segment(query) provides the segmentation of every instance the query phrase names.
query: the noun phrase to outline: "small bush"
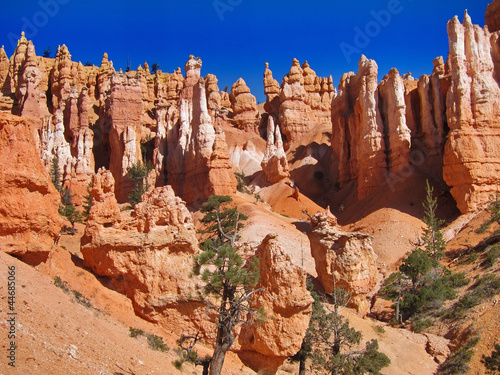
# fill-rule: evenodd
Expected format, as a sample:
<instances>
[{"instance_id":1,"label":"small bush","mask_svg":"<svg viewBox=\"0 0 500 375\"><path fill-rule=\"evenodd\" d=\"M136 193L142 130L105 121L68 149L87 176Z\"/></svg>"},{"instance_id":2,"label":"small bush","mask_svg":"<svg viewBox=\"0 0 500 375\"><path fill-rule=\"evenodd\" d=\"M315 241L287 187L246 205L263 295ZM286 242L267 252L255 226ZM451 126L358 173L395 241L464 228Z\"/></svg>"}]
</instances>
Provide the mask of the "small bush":
<instances>
[{"instance_id":1,"label":"small bush","mask_svg":"<svg viewBox=\"0 0 500 375\"><path fill-rule=\"evenodd\" d=\"M469 363L472 357L473 353L473 347L476 346L479 339L478 337L473 337L461 348L448 357L448 358L444 363L440 365L438 369L438 373L442 375L459 375L466 374L470 369Z\"/></svg>"},{"instance_id":2,"label":"small bush","mask_svg":"<svg viewBox=\"0 0 500 375\"><path fill-rule=\"evenodd\" d=\"M481 225L476 231L476 232L480 234L486 232L489 228L492 223L496 222L500 224L500 194L497 193L497 195L491 199L487 209L490 214L491 214L490 219Z\"/></svg>"},{"instance_id":3,"label":"small bush","mask_svg":"<svg viewBox=\"0 0 500 375\"><path fill-rule=\"evenodd\" d=\"M133 338L143 335L144 335L144 331L140 329L132 328L134 327L129 327L129 336Z\"/></svg>"},{"instance_id":4,"label":"small bush","mask_svg":"<svg viewBox=\"0 0 500 375\"><path fill-rule=\"evenodd\" d=\"M55 276L53 279L54 281L54 285L62 289L65 293L69 293L70 290L66 282L62 280L59 276Z\"/></svg>"},{"instance_id":5,"label":"small bush","mask_svg":"<svg viewBox=\"0 0 500 375\"><path fill-rule=\"evenodd\" d=\"M75 290L72 290L68 287L67 282L63 281L59 276L55 276L53 279L54 281L54 285L62 289L64 293L70 295L72 294L78 302L86 307L91 308L93 307L91 301L85 297L79 292Z\"/></svg>"},{"instance_id":6,"label":"small bush","mask_svg":"<svg viewBox=\"0 0 500 375\"><path fill-rule=\"evenodd\" d=\"M384 327L380 325L374 327L375 332L380 335L384 334L386 332Z\"/></svg>"},{"instance_id":7,"label":"small bush","mask_svg":"<svg viewBox=\"0 0 500 375\"><path fill-rule=\"evenodd\" d=\"M483 264L486 267L492 267L497 261L500 256L500 245L497 244L488 248L489 250L487 254L486 253L486 258Z\"/></svg>"},{"instance_id":8,"label":"small bush","mask_svg":"<svg viewBox=\"0 0 500 375\"><path fill-rule=\"evenodd\" d=\"M482 303L487 299L492 297L500 292L500 278L493 274L488 274L479 279L473 286L473 290L469 292L459 299L459 301L454 304L453 308L448 311L444 316L445 319L454 319L462 317L467 310Z\"/></svg>"},{"instance_id":9,"label":"small bush","mask_svg":"<svg viewBox=\"0 0 500 375\"><path fill-rule=\"evenodd\" d=\"M90 300L85 297L79 292L75 290L72 290L72 292L74 296L80 304L84 305L86 307L91 308L92 306L92 304Z\"/></svg>"},{"instance_id":10,"label":"small bush","mask_svg":"<svg viewBox=\"0 0 500 375\"><path fill-rule=\"evenodd\" d=\"M500 373L500 344L495 344L494 349L491 355L487 357L487 356L483 355L481 361L488 371L488 372L492 374L496 374Z\"/></svg>"},{"instance_id":11,"label":"small bush","mask_svg":"<svg viewBox=\"0 0 500 375\"><path fill-rule=\"evenodd\" d=\"M432 326L433 324L432 320L427 318L417 318L419 319L415 319L412 323L412 328L414 332L419 333L424 331L428 328Z\"/></svg>"},{"instance_id":12,"label":"small bush","mask_svg":"<svg viewBox=\"0 0 500 375\"><path fill-rule=\"evenodd\" d=\"M245 174L242 172L234 172L237 182L237 190L240 192L245 193L249 193L250 191L247 185L246 178Z\"/></svg>"},{"instance_id":13,"label":"small bush","mask_svg":"<svg viewBox=\"0 0 500 375\"><path fill-rule=\"evenodd\" d=\"M146 336L148 344L151 349L164 352L169 350L169 349L163 341L163 338L156 335L151 334L147 334L144 336Z\"/></svg>"},{"instance_id":14,"label":"small bush","mask_svg":"<svg viewBox=\"0 0 500 375\"><path fill-rule=\"evenodd\" d=\"M476 252L473 252L467 256L461 263L466 264L473 264L479 259L480 255L480 254Z\"/></svg>"},{"instance_id":15,"label":"small bush","mask_svg":"<svg viewBox=\"0 0 500 375\"><path fill-rule=\"evenodd\" d=\"M169 350L168 346L163 342L163 338L159 336L152 334L146 334L143 330L134 328L133 327L129 327L129 336L135 338L135 337L144 336L146 337L149 347L154 350L165 352Z\"/></svg>"}]
</instances>

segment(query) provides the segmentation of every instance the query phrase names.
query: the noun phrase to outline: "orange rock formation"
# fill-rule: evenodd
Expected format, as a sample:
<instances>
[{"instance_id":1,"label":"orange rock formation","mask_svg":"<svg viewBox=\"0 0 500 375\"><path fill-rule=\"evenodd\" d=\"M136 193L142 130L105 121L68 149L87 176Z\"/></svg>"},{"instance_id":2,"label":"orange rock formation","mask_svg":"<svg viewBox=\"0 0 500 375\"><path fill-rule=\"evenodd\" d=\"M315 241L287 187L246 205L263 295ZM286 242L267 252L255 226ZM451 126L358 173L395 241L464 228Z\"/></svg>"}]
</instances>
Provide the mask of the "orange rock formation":
<instances>
[{"instance_id":1,"label":"orange rock formation","mask_svg":"<svg viewBox=\"0 0 500 375\"><path fill-rule=\"evenodd\" d=\"M58 213L60 197L53 184L40 159L33 133L34 125L28 120L0 112L0 160L6 161L0 170L0 250L14 255L31 264L35 264L45 261L49 256L59 238L62 225L62 221Z\"/></svg>"}]
</instances>

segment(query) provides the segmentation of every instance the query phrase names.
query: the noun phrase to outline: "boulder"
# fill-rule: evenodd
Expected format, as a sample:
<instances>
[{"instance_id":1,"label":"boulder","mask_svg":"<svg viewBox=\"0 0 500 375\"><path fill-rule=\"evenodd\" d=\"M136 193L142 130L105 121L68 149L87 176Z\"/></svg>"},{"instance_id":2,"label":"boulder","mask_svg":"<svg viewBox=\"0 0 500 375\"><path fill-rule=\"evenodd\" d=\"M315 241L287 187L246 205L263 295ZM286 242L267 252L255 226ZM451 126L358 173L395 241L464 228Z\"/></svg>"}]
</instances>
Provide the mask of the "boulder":
<instances>
[{"instance_id":1,"label":"boulder","mask_svg":"<svg viewBox=\"0 0 500 375\"><path fill-rule=\"evenodd\" d=\"M378 280L377 257L373 250L372 243L372 237L366 234L354 232L344 232L337 226L335 217L327 212L321 212L311 217L311 230L308 234L311 244L311 252L315 261L318 278L327 293L331 293L335 287L340 287L349 292L351 297L349 306L356 308L360 314L365 315L369 312L370 304L367 298L374 290Z\"/></svg>"},{"instance_id":2,"label":"boulder","mask_svg":"<svg viewBox=\"0 0 500 375\"><path fill-rule=\"evenodd\" d=\"M309 325L313 300L306 286L306 271L292 263L290 256L280 247L276 234L269 234L263 240L254 255L259 259L260 278L256 288L264 290L254 294L250 300L250 307L255 310L262 309L266 318L263 322L242 326L238 339L240 357L256 371L267 371L267 373L275 373L277 368L289 357L298 352Z\"/></svg>"}]
</instances>

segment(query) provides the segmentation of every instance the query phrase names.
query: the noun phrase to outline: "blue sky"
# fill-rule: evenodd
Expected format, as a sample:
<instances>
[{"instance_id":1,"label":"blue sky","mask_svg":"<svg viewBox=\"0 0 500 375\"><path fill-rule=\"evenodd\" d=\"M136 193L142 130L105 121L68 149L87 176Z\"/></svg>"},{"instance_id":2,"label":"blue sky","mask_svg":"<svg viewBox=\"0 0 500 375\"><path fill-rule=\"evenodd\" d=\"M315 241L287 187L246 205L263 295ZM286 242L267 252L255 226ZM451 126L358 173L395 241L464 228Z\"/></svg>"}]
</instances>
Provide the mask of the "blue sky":
<instances>
[{"instance_id":1,"label":"blue sky","mask_svg":"<svg viewBox=\"0 0 500 375\"><path fill-rule=\"evenodd\" d=\"M310 1L234 0L133 1L129 0L34 0L16 1L0 0L0 42L10 57L14 49L13 40L24 28L28 38L33 40L38 55L50 46L54 54L58 45L66 44L75 61L89 61L99 66L104 52L108 53L116 69L126 68L128 58L133 69L144 62L159 64L162 71L169 72L184 64L190 54L201 57L203 61L202 76L211 73L218 75L220 89L233 84L240 77L244 78L259 102L265 101L262 80L265 62L269 62L274 76L279 82L290 69L292 59L307 60L319 76L332 75L336 87L344 72L357 71L357 63L361 53L378 62L380 79L394 66L402 73L412 72L415 77L431 73L433 58L448 53L446 22L457 14L463 20L464 9L468 9L474 23L483 26L485 9L490 0L410 0Z\"/></svg>"}]
</instances>

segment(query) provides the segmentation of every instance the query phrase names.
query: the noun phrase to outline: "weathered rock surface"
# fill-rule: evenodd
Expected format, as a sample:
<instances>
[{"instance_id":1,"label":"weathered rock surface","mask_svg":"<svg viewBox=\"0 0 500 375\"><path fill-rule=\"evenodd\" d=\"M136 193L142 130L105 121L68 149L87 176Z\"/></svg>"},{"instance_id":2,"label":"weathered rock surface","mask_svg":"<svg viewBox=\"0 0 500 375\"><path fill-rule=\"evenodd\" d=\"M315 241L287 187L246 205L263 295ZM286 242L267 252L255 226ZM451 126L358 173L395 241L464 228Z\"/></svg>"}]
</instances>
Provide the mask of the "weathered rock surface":
<instances>
[{"instance_id":1,"label":"weathered rock surface","mask_svg":"<svg viewBox=\"0 0 500 375\"><path fill-rule=\"evenodd\" d=\"M327 293L332 292L335 287L340 287L347 291L351 294L350 306L354 307L363 315L369 312L370 304L366 297L373 291L378 279L377 256L372 249L372 238L368 234L343 232L337 225L335 217L327 212L314 215L311 219L311 230L308 234L311 244L311 252L316 264L318 278Z\"/></svg>"},{"instance_id":2,"label":"weathered rock surface","mask_svg":"<svg viewBox=\"0 0 500 375\"><path fill-rule=\"evenodd\" d=\"M259 292L251 297L251 308L258 309L262 308L267 319L262 323L249 326L243 326L238 339L240 347L240 357L256 370L266 370L273 374L288 356L294 355L298 351L309 324L313 300L306 286L306 271L292 263L290 256L281 249L276 234L269 234L264 239L255 254L259 261L261 271L259 282L256 288L261 288L266 292Z\"/></svg>"},{"instance_id":3,"label":"weathered rock surface","mask_svg":"<svg viewBox=\"0 0 500 375\"><path fill-rule=\"evenodd\" d=\"M230 99L234 116L234 121L237 127L242 130L256 132L258 135L259 131L258 127L259 125L259 115L257 109L256 97L251 94L250 89L242 78L239 78L233 85L231 90Z\"/></svg>"},{"instance_id":4,"label":"weathered rock surface","mask_svg":"<svg viewBox=\"0 0 500 375\"><path fill-rule=\"evenodd\" d=\"M317 77L315 72L311 69L306 61L301 68L298 59L293 59L290 71L283 79L280 95L279 119L282 133L286 138L286 142L294 142L313 128L319 124L328 124L331 122L330 115L330 108L334 90L331 77L327 78L323 78Z\"/></svg>"},{"instance_id":5,"label":"weathered rock surface","mask_svg":"<svg viewBox=\"0 0 500 375\"><path fill-rule=\"evenodd\" d=\"M0 250L14 255L31 264L35 264L45 261L58 240L62 225L62 221L58 213L60 197L53 184L40 159L39 154L33 134L32 124L27 120L8 114L0 113L0 158L3 162L0 174Z\"/></svg>"},{"instance_id":6,"label":"weathered rock surface","mask_svg":"<svg viewBox=\"0 0 500 375\"><path fill-rule=\"evenodd\" d=\"M283 147L283 144L279 127L274 125L274 120L272 116L269 115L267 127L267 146L261 165L267 181L273 184L289 177L290 175L286 154Z\"/></svg>"},{"instance_id":7,"label":"weathered rock surface","mask_svg":"<svg viewBox=\"0 0 500 375\"><path fill-rule=\"evenodd\" d=\"M198 243L192 218L183 201L175 195L170 186L165 186L144 194L143 201L135 206L133 210L121 210L115 197L115 180L109 171L102 169L94 177L91 191L92 205L84 235L81 241L84 264L92 269L96 274L110 278L114 287L132 300L137 313L151 321L176 324L177 330L181 328L183 320L189 320L189 316L183 316L186 311L198 306L200 302L190 301L190 294L194 295L194 283L188 276L192 268L193 255L197 251Z\"/></svg>"},{"instance_id":8,"label":"weathered rock surface","mask_svg":"<svg viewBox=\"0 0 500 375\"><path fill-rule=\"evenodd\" d=\"M271 116L278 118L279 114L280 100L280 86L277 80L273 78L272 72L269 68L269 63L266 62L265 65L264 77L263 81L264 87L264 92L266 96L266 102L264 108L267 113Z\"/></svg>"},{"instance_id":9,"label":"weathered rock surface","mask_svg":"<svg viewBox=\"0 0 500 375\"><path fill-rule=\"evenodd\" d=\"M129 193L134 189L133 181L126 177L128 170L134 165L142 161L142 157L140 145L141 135L141 118L143 110L142 105L142 92L139 80L135 77L131 77L123 73L116 73L111 76L110 110L111 130L109 137L111 151L109 168L116 181L116 193L117 199L120 203L127 202Z\"/></svg>"},{"instance_id":10,"label":"weathered rock surface","mask_svg":"<svg viewBox=\"0 0 500 375\"><path fill-rule=\"evenodd\" d=\"M489 4L487 5L485 17L485 25L487 25L490 32L500 31L500 1L498 0L494 0Z\"/></svg>"},{"instance_id":11,"label":"weathered rock surface","mask_svg":"<svg viewBox=\"0 0 500 375\"><path fill-rule=\"evenodd\" d=\"M369 60L363 55L360 60L358 74L349 73L343 75L339 88L338 93L332 102L332 148L339 165L333 165L333 175L338 177L339 185L343 187L352 181L358 181L358 198L362 199L387 178L387 169L385 152L386 148L384 140L384 127L379 108L379 93L377 89L378 84L377 79L378 67L374 60Z\"/></svg>"},{"instance_id":12,"label":"weathered rock surface","mask_svg":"<svg viewBox=\"0 0 500 375\"><path fill-rule=\"evenodd\" d=\"M407 167L410 161L411 133L406 123L406 118L405 89L403 80L397 69L393 68L389 73L382 81L379 86L379 96L382 120L384 124L385 134L385 142L388 155L388 168L391 173L399 173L403 168Z\"/></svg>"},{"instance_id":13,"label":"weathered rock surface","mask_svg":"<svg viewBox=\"0 0 500 375\"><path fill-rule=\"evenodd\" d=\"M498 190L500 183L500 92L499 83L496 78L498 53L498 33L492 35L488 30L472 24L470 17L466 12L462 25L456 17L448 23L448 29L450 49L449 62L451 66L451 85L448 91L446 104L448 123L450 130L445 148L443 173L445 182L452 187L451 192L457 203L458 207L463 213L477 210L488 201Z\"/></svg>"}]
</instances>

